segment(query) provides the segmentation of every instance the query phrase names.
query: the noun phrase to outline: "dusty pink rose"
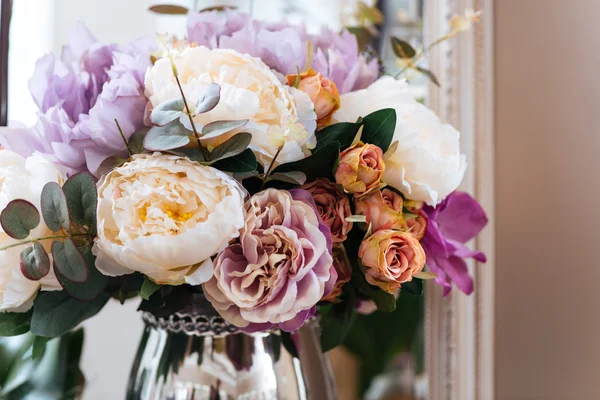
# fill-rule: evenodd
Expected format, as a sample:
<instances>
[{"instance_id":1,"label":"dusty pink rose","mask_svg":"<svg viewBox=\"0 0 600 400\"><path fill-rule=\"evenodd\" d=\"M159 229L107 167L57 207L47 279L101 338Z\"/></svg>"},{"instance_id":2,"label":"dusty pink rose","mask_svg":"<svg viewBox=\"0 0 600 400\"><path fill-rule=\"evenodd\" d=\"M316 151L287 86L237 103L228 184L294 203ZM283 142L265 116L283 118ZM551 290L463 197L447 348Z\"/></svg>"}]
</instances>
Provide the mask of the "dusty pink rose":
<instances>
[{"instance_id":1,"label":"dusty pink rose","mask_svg":"<svg viewBox=\"0 0 600 400\"><path fill-rule=\"evenodd\" d=\"M377 286L389 293L393 293L394 289L400 288L401 284L412 280L413 275L423 270L425 263L425 253L420 243L411 233L393 230L383 230L376 232L361 243L358 254L362 262L366 279L371 284Z\"/></svg>"},{"instance_id":2,"label":"dusty pink rose","mask_svg":"<svg viewBox=\"0 0 600 400\"><path fill-rule=\"evenodd\" d=\"M298 88L309 96L314 105L317 118L317 127L320 129L331 124L332 114L340 108L340 96L337 88L334 82L324 77L321 73L316 73L311 67L308 71L300 74ZM293 86L298 78L297 74L287 75L287 81L288 85Z\"/></svg>"},{"instance_id":3,"label":"dusty pink rose","mask_svg":"<svg viewBox=\"0 0 600 400\"><path fill-rule=\"evenodd\" d=\"M345 283L349 282L351 278L352 274L352 267L344 249L343 246L339 246L333 248L333 265L337 273L337 279L330 293L321 300L333 302L342 292L342 289Z\"/></svg>"},{"instance_id":4,"label":"dusty pink rose","mask_svg":"<svg viewBox=\"0 0 600 400\"><path fill-rule=\"evenodd\" d=\"M389 189L383 189L374 191L364 197L355 198L355 208L356 214L363 215L366 217L366 222L371 225L371 229L375 231L387 229L406 230L407 226L406 222L403 216L403 200L401 195Z\"/></svg>"},{"instance_id":5,"label":"dusty pink rose","mask_svg":"<svg viewBox=\"0 0 600 400\"><path fill-rule=\"evenodd\" d=\"M309 193L300 189L289 191L268 189L253 196L246 204L246 220L238 241L230 245L216 258L213 278L203 285L205 295L225 320L248 331L257 331L270 329L276 326L286 331L294 331L315 313L315 303L330 292L338 276L332 265L332 244L329 230L319 217L314 203Z\"/></svg>"},{"instance_id":6,"label":"dusty pink rose","mask_svg":"<svg viewBox=\"0 0 600 400\"><path fill-rule=\"evenodd\" d=\"M352 193L356 196L360 196L378 187L385 169L385 164L383 160L383 152L378 146L370 144L365 144L359 142L340 154L340 161L337 169L335 175L336 182L342 185L345 191Z\"/></svg>"},{"instance_id":7,"label":"dusty pink rose","mask_svg":"<svg viewBox=\"0 0 600 400\"><path fill-rule=\"evenodd\" d=\"M341 243L346 240L348 232L352 229L353 224L344 219L352 214L348 197L341 191L337 185L324 178L320 178L301 187L306 190L311 194L323 221L330 229L333 243Z\"/></svg>"},{"instance_id":8,"label":"dusty pink rose","mask_svg":"<svg viewBox=\"0 0 600 400\"><path fill-rule=\"evenodd\" d=\"M418 208L406 207L411 214L405 216L407 226L407 230L415 236L418 240L422 239L425 233L427 226L427 216L423 210Z\"/></svg>"}]
</instances>

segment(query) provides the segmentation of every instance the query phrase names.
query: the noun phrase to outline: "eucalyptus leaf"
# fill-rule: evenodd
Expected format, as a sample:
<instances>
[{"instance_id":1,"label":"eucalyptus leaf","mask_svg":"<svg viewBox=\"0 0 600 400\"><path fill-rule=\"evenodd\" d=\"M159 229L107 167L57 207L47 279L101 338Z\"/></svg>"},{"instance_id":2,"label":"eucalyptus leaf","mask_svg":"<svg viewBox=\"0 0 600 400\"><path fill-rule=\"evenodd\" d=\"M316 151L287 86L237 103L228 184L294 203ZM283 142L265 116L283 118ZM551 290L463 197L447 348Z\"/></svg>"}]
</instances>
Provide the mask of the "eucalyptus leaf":
<instances>
[{"instance_id":1,"label":"eucalyptus leaf","mask_svg":"<svg viewBox=\"0 0 600 400\"><path fill-rule=\"evenodd\" d=\"M105 289L109 279L97 269L95 265L95 256L88 250L83 256L87 266L89 273L88 279L84 282L80 283L74 282L68 279L55 267L54 269L56 277L60 284L66 292L74 298L83 301L89 301L94 299L100 295Z\"/></svg>"},{"instance_id":2,"label":"eucalyptus leaf","mask_svg":"<svg viewBox=\"0 0 600 400\"><path fill-rule=\"evenodd\" d=\"M68 230L70 226L69 212L65 195L61 187L56 182L48 182L43 188L41 194L41 207L42 215L47 226L54 232L60 232L61 229Z\"/></svg>"},{"instance_id":3,"label":"eucalyptus leaf","mask_svg":"<svg viewBox=\"0 0 600 400\"><path fill-rule=\"evenodd\" d=\"M120 157L116 156L110 156L101 162L101 163L97 170L97 176L105 176L117 167L123 164L126 160Z\"/></svg>"},{"instance_id":4,"label":"eucalyptus leaf","mask_svg":"<svg viewBox=\"0 0 600 400\"><path fill-rule=\"evenodd\" d=\"M361 142L373 144L381 148L384 153L388 150L393 138L396 126L396 110L389 108L382 109L368 115L363 120L364 124L361 138Z\"/></svg>"},{"instance_id":5,"label":"eucalyptus leaf","mask_svg":"<svg viewBox=\"0 0 600 400\"><path fill-rule=\"evenodd\" d=\"M394 53L398 58L405 59L412 59L416 54L416 50L407 42L396 37L391 37L391 43Z\"/></svg>"},{"instance_id":6,"label":"eucalyptus leaf","mask_svg":"<svg viewBox=\"0 0 600 400\"><path fill-rule=\"evenodd\" d=\"M190 137L192 132L188 130L177 120L175 120L166 125L152 127L147 133L144 139L144 148L150 151L164 151L176 149L185 146L190 143Z\"/></svg>"},{"instance_id":7,"label":"eucalyptus leaf","mask_svg":"<svg viewBox=\"0 0 600 400\"><path fill-rule=\"evenodd\" d=\"M37 281L48 275L51 265L50 259L44 247L38 242L34 242L33 245L23 250L20 255L20 265L21 271L26 278L30 280Z\"/></svg>"},{"instance_id":8,"label":"eucalyptus leaf","mask_svg":"<svg viewBox=\"0 0 600 400\"><path fill-rule=\"evenodd\" d=\"M317 149L322 147L329 143L337 141L340 145L340 150L344 150L350 146L355 138L362 124L363 123L355 123L343 122L330 125L322 129L316 133L317 141Z\"/></svg>"},{"instance_id":9,"label":"eucalyptus leaf","mask_svg":"<svg viewBox=\"0 0 600 400\"><path fill-rule=\"evenodd\" d=\"M221 87L215 83L210 83L207 87L202 95L199 97L194 109L193 116L210 111L219 103L220 97Z\"/></svg>"},{"instance_id":10,"label":"eucalyptus leaf","mask_svg":"<svg viewBox=\"0 0 600 400\"><path fill-rule=\"evenodd\" d=\"M140 292L140 296L145 300L149 300L151 295L153 294L161 288L161 285L159 285L154 282L147 277L144 277L144 281L141 288Z\"/></svg>"},{"instance_id":11,"label":"eucalyptus leaf","mask_svg":"<svg viewBox=\"0 0 600 400\"><path fill-rule=\"evenodd\" d=\"M213 167L225 172L240 173L253 172L258 170L258 164L256 158L254 154L250 149L246 149L246 150L239 154L235 156L220 160L212 164Z\"/></svg>"},{"instance_id":12,"label":"eucalyptus leaf","mask_svg":"<svg viewBox=\"0 0 600 400\"><path fill-rule=\"evenodd\" d=\"M191 160L194 161L201 163L205 163L207 162L204 156L202 151L198 148L180 148L178 149L173 151L169 151L169 153L175 154L181 156L186 157Z\"/></svg>"},{"instance_id":13,"label":"eucalyptus leaf","mask_svg":"<svg viewBox=\"0 0 600 400\"><path fill-rule=\"evenodd\" d=\"M297 171L288 171L290 172L276 173L269 175L268 181L275 180L284 182L289 183L295 185L303 185L306 181L306 176L303 172Z\"/></svg>"},{"instance_id":14,"label":"eucalyptus leaf","mask_svg":"<svg viewBox=\"0 0 600 400\"><path fill-rule=\"evenodd\" d=\"M60 272L60 274L72 282L82 283L87 281L89 276L89 269L83 256L69 237L64 242L56 241L52 244L52 255L55 268Z\"/></svg>"},{"instance_id":15,"label":"eucalyptus leaf","mask_svg":"<svg viewBox=\"0 0 600 400\"><path fill-rule=\"evenodd\" d=\"M416 70L423 74L437 86L440 87L440 83L438 79L435 74L431 71L427 69L418 66L417 65Z\"/></svg>"},{"instance_id":16,"label":"eucalyptus leaf","mask_svg":"<svg viewBox=\"0 0 600 400\"><path fill-rule=\"evenodd\" d=\"M29 235L31 230L36 228L40 222L40 215L36 207L31 203L25 200L18 199L9 202L2 212L0 214L0 224L6 234L15 239L21 240L26 239Z\"/></svg>"},{"instance_id":17,"label":"eucalyptus leaf","mask_svg":"<svg viewBox=\"0 0 600 400\"><path fill-rule=\"evenodd\" d=\"M159 14L168 15L185 15L189 12L188 8L181 6L170 4L161 4L159 5L154 5L149 7L149 11Z\"/></svg>"},{"instance_id":18,"label":"eucalyptus leaf","mask_svg":"<svg viewBox=\"0 0 600 400\"><path fill-rule=\"evenodd\" d=\"M421 279L413 277L412 281L403 283L401 286L401 290L411 294L413 295L420 296L423 294L423 283Z\"/></svg>"},{"instance_id":19,"label":"eucalyptus leaf","mask_svg":"<svg viewBox=\"0 0 600 400\"><path fill-rule=\"evenodd\" d=\"M70 177L65 183L62 188L65 194L69 211L70 217L74 220L81 224L95 227L96 221L97 194L96 183L92 175L86 172L81 172Z\"/></svg>"},{"instance_id":20,"label":"eucalyptus leaf","mask_svg":"<svg viewBox=\"0 0 600 400\"><path fill-rule=\"evenodd\" d=\"M144 127L133 134L130 138L128 144L130 151L134 154L141 154L145 152L144 145L144 139L150 128L151 127Z\"/></svg>"},{"instance_id":21,"label":"eucalyptus leaf","mask_svg":"<svg viewBox=\"0 0 600 400\"><path fill-rule=\"evenodd\" d=\"M246 132L242 132L237 134L215 148L213 150L210 154L210 161L213 162L235 156L241 153L246 150L252 138L251 134Z\"/></svg>"},{"instance_id":22,"label":"eucalyptus leaf","mask_svg":"<svg viewBox=\"0 0 600 400\"><path fill-rule=\"evenodd\" d=\"M163 126L177 119L184 114L185 104L182 98L176 98L168 100L161 103L152 110L150 117L152 124L160 126Z\"/></svg>"},{"instance_id":23,"label":"eucalyptus leaf","mask_svg":"<svg viewBox=\"0 0 600 400\"><path fill-rule=\"evenodd\" d=\"M222 135L231 131L242 127L248 123L248 119L244 120L238 120L216 121L212 122L204 126L202 130L202 135L201 140L212 139Z\"/></svg>"},{"instance_id":24,"label":"eucalyptus leaf","mask_svg":"<svg viewBox=\"0 0 600 400\"><path fill-rule=\"evenodd\" d=\"M30 323L32 315L32 311L22 313L18 313L8 312L0 313L0 337L13 336L24 334L30 330Z\"/></svg>"}]
</instances>

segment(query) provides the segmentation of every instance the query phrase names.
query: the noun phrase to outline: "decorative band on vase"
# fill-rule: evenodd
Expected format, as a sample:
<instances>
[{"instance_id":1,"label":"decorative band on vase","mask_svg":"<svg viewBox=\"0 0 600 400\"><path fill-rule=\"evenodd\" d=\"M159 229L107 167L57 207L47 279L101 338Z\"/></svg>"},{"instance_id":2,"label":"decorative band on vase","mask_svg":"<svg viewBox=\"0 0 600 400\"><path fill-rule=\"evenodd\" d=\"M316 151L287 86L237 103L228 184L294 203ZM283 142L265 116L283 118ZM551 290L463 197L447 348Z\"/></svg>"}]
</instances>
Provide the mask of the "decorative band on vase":
<instances>
[{"instance_id":1,"label":"decorative band on vase","mask_svg":"<svg viewBox=\"0 0 600 400\"><path fill-rule=\"evenodd\" d=\"M143 320L148 326L174 333L182 333L195 336L224 336L243 332L239 328L227 322L221 317L217 315L216 316L197 314L191 314L178 312L171 315L167 318L158 317L148 312L144 312L142 316Z\"/></svg>"}]
</instances>

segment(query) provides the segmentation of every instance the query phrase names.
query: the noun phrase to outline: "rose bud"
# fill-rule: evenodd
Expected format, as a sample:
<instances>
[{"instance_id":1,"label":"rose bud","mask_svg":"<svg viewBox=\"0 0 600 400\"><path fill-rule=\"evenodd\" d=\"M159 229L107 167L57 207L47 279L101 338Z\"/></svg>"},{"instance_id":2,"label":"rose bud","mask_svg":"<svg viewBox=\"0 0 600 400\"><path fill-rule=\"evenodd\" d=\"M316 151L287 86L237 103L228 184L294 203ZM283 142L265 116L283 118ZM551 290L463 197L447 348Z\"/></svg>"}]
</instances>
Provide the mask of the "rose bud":
<instances>
[{"instance_id":1,"label":"rose bud","mask_svg":"<svg viewBox=\"0 0 600 400\"><path fill-rule=\"evenodd\" d=\"M354 203L357 214L366 216L366 223L371 226L372 231L376 231L386 229L407 230L407 224L403 216L403 200L401 195L389 189L383 189L374 191L368 195L355 199Z\"/></svg>"},{"instance_id":2,"label":"rose bud","mask_svg":"<svg viewBox=\"0 0 600 400\"><path fill-rule=\"evenodd\" d=\"M320 178L315 181L304 185L300 188L307 190L311 195L317 206L320 216L324 223L330 228L333 243L341 243L346 240L348 232L352 229L353 223L346 221L346 217L352 215L349 199L337 185L324 178Z\"/></svg>"},{"instance_id":3,"label":"rose bud","mask_svg":"<svg viewBox=\"0 0 600 400\"><path fill-rule=\"evenodd\" d=\"M378 287L389 293L400 287L402 283L411 281L414 274L422 271L424 267L426 258L424 250L418 240L411 233L393 230L380 230L362 242L358 253L363 265L363 269L367 282Z\"/></svg>"},{"instance_id":4,"label":"rose bud","mask_svg":"<svg viewBox=\"0 0 600 400\"><path fill-rule=\"evenodd\" d=\"M326 296L321 299L324 301L329 301L333 302L342 292L343 285L351 280L352 272L352 268L345 251L341 245L340 247L334 247L332 255L333 257L333 265L337 273L337 279L330 293Z\"/></svg>"},{"instance_id":5,"label":"rose bud","mask_svg":"<svg viewBox=\"0 0 600 400\"><path fill-rule=\"evenodd\" d=\"M418 240L422 239L425 233L427 226L427 215L420 209L416 208L406 207L411 214L403 214L406 221L407 227L408 232L412 233Z\"/></svg>"},{"instance_id":6,"label":"rose bud","mask_svg":"<svg viewBox=\"0 0 600 400\"><path fill-rule=\"evenodd\" d=\"M333 113L340 108L340 96L337 88L334 82L322 76L322 73L316 73L312 68L305 72L300 74L298 89L307 94L313 103L317 119L317 127L320 129L330 124ZM289 86L293 86L298 79L298 75L287 75L287 82Z\"/></svg>"},{"instance_id":7,"label":"rose bud","mask_svg":"<svg viewBox=\"0 0 600 400\"><path fill-rule=\"evenodd\" d=\"M385 169L382 150L378 146L371 144L365 144L359 142L341 153L339 164L335 173L336 182L342 186L346 192L352 193L357 197L365 194L378 187Z\"/></svg>"}]
</instances>

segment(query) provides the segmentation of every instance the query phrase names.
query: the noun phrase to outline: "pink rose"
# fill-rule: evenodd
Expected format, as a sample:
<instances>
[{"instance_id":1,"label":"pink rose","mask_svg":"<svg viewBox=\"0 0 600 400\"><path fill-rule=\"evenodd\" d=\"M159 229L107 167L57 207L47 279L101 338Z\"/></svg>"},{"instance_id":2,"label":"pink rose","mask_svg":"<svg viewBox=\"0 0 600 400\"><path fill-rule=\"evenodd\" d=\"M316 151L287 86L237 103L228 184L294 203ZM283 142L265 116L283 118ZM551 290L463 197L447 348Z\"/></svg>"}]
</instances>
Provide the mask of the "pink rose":
<instances>
[{"instance_id":1,"label":"pink rose","mask_svg":"<svg viewBox=\"0 0 600 400\"><path fill-rule=\"evenodd\" d=\"M358 255L362 262L366 279L371 284L377 286L389 293L393 293L394 289L400 288L401 284L412 280L413 275L423 270L425 263L425 253L420 243L411 233L393 230L383 230L376 232L361 243Z\"/></svg>"},{"instance_id":2,"label":"pink rose","mask_svg":"<svg viewBox=\"0 0 600 400\"><path fill-rule=\"evenodd\" d=\"M354 199L356 213L365 216L367 224L371 224L371 230L376 231L386 229L407 230L407 225L403 215L403 201L402 196L389 189L377 190L365 196Z\"/></svg>"},{"instance_id":3,"label":"pink rose","mask_svg":"<svg viewBox=\"0 0 600 400\"><path fill-rule=\"evenodd\" d=\"M245 205L246 219L239 240L230 245L216 258L213 278L203 285L205 295L225 320L248 331L266 330L276 326L286 331L294 331L315 313L315 303L330 292L338 276L332 265L332 244L329 229L320 220L314 203L309 193L300 189L289 191L268 189L254 195Z\"/></svg>"},{"instance_id":4,"label":"pink rose","mask_svg":"<svg viewBox=\"0 0 600 400\"><path fill-rule=\"evenodd\" d=\"M385 169L385 164L383 160L383 152L378 146L370 144L365 144L359 142L340 154L340 161L335 174L336 182L342 186L344 190L357 196L361 196L378 187Z\"/></svg>"},{"instance_id":5,"label":"pink rose","mask_svg":"<svg viewBox=\"0 0 600 400\"><path fill-rule=\"evenodd\" d=\"M321 300L325 301L329 301L333 302L342 292L342 289L345 283L349 282L351 280L352 272L352 267L344 249L342 245L333 249L333 265L337 273L337 279L330 293Z\"/></svg>"},{"instance_id":6,"label":"pink rose","mask_svg":"<svg viewBox=\"0 0 600 400\"><path fill-rule=\"evenodd\" d=\"M307 94L310 98L314 105L315 112L317 116L318 130L331 124L332 114L340 108L340 96L337 88L334 82L324 77L321 73L316 73L312 68L305 72L300 74L298 89ZM293 86L298 78L297 74L286 76L288 85Z\"/></svg>"},{"instance_id":7,"label":"pink rose","mask_svg":"<svg viewBox=\"0 0 600 400\"><path fill-rule=\"evenodd\" d=\"M353 224L344 219L352 214L348 197L339 189L337 185L324 178L320 178L301 187L306 190L311 194L323 221L330 229L333 243L341 243L346 240L348 232L352 229Z\"/></svg>"},{"instance_id":8,"label":"pink rose","mask_svg":"<svg viewBox=\"0 0 600 400\"><path fill-rule=\"evenodd\" d=\"M407 226L407 230L415 236L418 240L422 239L425 233L428 223L427 216L423 210L417 208L407 207L411 214L405 216Z\"/></svg>"}]
</instances>

